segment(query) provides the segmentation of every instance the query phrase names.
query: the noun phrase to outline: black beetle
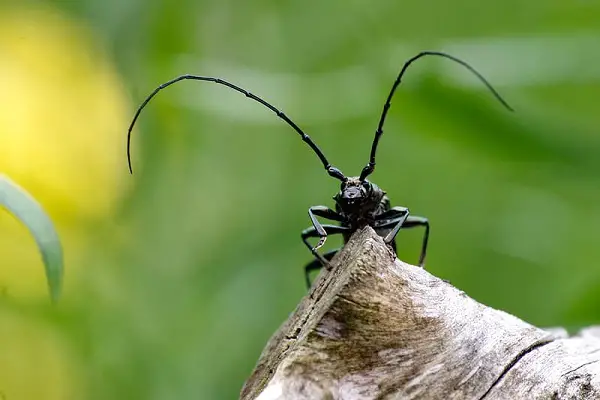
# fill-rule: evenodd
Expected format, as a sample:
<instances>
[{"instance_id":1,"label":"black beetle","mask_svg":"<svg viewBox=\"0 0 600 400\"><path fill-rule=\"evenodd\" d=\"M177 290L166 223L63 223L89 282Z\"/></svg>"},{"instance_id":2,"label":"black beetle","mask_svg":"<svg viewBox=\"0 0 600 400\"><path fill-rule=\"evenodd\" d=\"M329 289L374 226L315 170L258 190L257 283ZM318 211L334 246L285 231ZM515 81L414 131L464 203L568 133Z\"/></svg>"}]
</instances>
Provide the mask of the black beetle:
<instances>
[{"instance_id":1,"label":"black beetle","mask_svg":"<svg viewBox=\"0 0 600 400\"><path fill-rule=\"evenodd\" d=\"M370 159L358 177L347 177L337 168L331 165L321 150L308 135L281 111L259 97L238 86L219 78L186 74L166 82L155 89L138 108L128 130L127 153L129 169L132 174L130 154L130 140L133 127L142 110L159 91L179 81L188 80L207 81L226 86L267 107L293 128L318 156L329 175L341 181L340 191L334 197L337 209L333 210L325 206L312 206L308 212L313 226L304 230L301 235L303 241L310 250L316 259L305 267L306 284L310 287L309 272L327 265L337 250L330 251L321 256L317 251L325 242L328 234L342 234L345 244L353 232L369 224L395 250L395 237L400 229L421 226L425 228L419 262L419 266L424 266L429 234L429 222L427 218L409 215L409 209L401 206L392 207L390 201L385 192L366 179L374 170L376 164L375 159L377 147L383 132L383 126L394 94L408 66L419 58L426 56L440 56L459 63L477 76L506 108L512 111L510 107L480 73L464 61L446 53L434 51L423 51L410 59L404 64L393 85L384 105L372 145ZM338 222L339 225L321 224L316 218L319 217ZM319 237L318 243L313 247L307 239Z\"/></svg>"}]
</instances>

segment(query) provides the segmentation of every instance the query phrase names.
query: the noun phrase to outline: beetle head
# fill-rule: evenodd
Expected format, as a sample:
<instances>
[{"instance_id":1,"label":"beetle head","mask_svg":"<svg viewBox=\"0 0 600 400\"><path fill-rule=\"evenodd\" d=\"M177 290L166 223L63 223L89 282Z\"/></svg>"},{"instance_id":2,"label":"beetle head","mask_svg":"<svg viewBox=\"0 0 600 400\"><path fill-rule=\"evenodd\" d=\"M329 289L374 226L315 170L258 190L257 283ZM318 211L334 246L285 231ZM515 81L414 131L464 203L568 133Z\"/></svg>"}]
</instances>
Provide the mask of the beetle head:
<instances>
[{"instance_id":1,"label":"beetle head","mask_svg":"<svg viewBox=\"0 0 600 400\"><path fill-rule=\"evenodd\" d=\"M334 197L334 199L340 208L348 212L367 210L375 208L379 203L384 194L378 186L366 180L362 180L358 177L350 177L343 181L339 192Z\"/></svg>"}]
</instances>

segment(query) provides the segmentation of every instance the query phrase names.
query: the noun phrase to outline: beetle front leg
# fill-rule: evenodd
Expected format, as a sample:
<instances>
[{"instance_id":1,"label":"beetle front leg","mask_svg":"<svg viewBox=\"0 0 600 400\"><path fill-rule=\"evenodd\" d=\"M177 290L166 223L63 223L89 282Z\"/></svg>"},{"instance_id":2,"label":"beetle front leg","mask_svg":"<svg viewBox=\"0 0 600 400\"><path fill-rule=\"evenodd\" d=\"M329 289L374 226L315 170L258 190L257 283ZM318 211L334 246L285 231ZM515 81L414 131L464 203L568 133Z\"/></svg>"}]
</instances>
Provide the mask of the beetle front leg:
<instances>
[{"instance_id":1,"label":"beetle front leg","mask_svg":"<svg viewBox=\"0 0 600 400\"><path fill-rule=\"evenodd\" d=\"M316 226L305 229L301 234L302 239L305 244L311 252L323 266L327 266L328 262L325 258L318 253L317 250L320 246L313 246L308 242L308 238L320 237L319 243L321 243L322 238L328 234L338 234L348 232L349 228L341 226L331 225L322 225L317 221L319 228L316 227ZM323 233L319 232L320 228Z\"/></svg>"},{"instance_id":2,"label":"beetle front leg","mask_svg":"<svg viewBox=\"0 0 600 400\"><path fill-rule=\"evenodd\" d=\"M377 216L377 220L373 228L379 229L388 227L393 226L392 230L384 237L384 242L389 245L394 241L395 237L402 226L406 220L409 216L409 209L405 207L394 207Z\"/></svg>"},{"instance_id":3,"label":"beetle front leg","mask_svg":"<svg viewBox=\"0 0 600 400\"><path fill-rule=\"evenodd\" d=\"M397 206L391 208L376 216L376 224L387 225L393 221L397 220L404 215L409 213L409 209L405 207Z\"/></svg>"},{"instance_id":4,"label":"beetle front leg","mask_svg":"<svg viewBox=\"0 0 600 400\"><path fill-rule=\"evenodd\" d=\"M406 229L419 226L425 226L425 232L423 238L421 251L418 266L423 267L425 263L430 227L428 219L424 217L416 216L408 216L400 227L397 226L400 221L403 217L403 214L408 212L408 209L401 207L395 207L378 216L378 222L375 226L376 230L393 226L398 229L395 232L394 237L390 238L393 244L395 236L400 228ZM389 244L386 239L395 231L391 230L384 240ZM387 219L391 217L393 219Z\"/></svg>"},{"instance_id":5,"label":"beetle front leg","mask_svg":"<svg viewBox=\"0 0 600 400\"><path fill-rule=\"evenodd\" d=\"M314 206L309 208L308 213L314 228L318 234L319 241L311 250L314 255L315 251L324 245L327 237L327 233L322 224L317 220L317 216L327 219L342 222L344 221L344 218L339 214L333 210L325 206Z\"/></svg>"}]
</instances>

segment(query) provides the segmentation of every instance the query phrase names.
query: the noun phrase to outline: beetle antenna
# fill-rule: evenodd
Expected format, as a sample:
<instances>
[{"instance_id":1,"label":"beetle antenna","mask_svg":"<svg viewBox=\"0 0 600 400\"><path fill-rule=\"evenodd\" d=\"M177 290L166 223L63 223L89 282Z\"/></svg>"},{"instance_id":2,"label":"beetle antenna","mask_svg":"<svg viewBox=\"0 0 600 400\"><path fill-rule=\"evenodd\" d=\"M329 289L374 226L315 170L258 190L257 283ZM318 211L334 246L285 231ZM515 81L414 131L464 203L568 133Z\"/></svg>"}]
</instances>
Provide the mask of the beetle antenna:
<instances>
[{"instance_id":1,"label":"beetle antenna","mask_svg":"<svg viewBox=\"0 0 600 400\"><path fill-rule=\"evenodd\" d=\"M403 66L391 89L383 108L382 112L372 145L369 162L363 169L360 176L360 180L364 180L374 171L375 165L375 157L378 143L383 133L383 126L389 109L391 105L391 101L394 94L401 81L402 77L409 66L418 59L427 56L438 56L452 60L463 66L477 76L500 102L510 111L514 111L485 78L476 70L466 62L458 58L443 52L431 51L423 51L418 54L407 61Z\"/></svg>"},{"instance_id":2,"label":"beetle antenna","mask_svg":"<svg viewBox=\"0 0 600 400\"><path fill-rule=\"evenodd\" d=\"M129 170L132 174L132 169L130 153L131 133L134 126L142 110L157 93L169 86L184 80L191 80L212 82L226 86L238 92L270 109L280 118L293 128L317 155L323 164L329 175L344 182L347 179L339 169L332 166L328 161L323 153L320 149L307 134L282 112L264 100L248 91L238 86L219 78L186 74L173 79L158 86L143 102L138 108L130 125L128 130L127 143L127 154Z\"/></svg>"}]
</instances>

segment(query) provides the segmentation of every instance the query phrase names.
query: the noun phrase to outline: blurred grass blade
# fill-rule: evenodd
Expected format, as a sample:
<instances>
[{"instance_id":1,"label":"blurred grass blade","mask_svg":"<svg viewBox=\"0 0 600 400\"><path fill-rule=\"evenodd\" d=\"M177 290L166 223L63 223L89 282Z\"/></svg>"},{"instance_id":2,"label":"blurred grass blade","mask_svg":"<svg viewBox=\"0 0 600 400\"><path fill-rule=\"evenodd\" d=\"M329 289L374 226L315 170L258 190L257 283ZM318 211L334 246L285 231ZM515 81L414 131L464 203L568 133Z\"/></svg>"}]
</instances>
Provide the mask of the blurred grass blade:
<instances>
[{"instance_id":1,"label":"blurred grass blade","mask_svg":"<svg viewBox=\"0 0 600 400\"><path fill-rule=\"evenodd\" d=\"M63 258L62 249L59 238L51 221L38 202L24 190L5 176L0 175L0 206L4 206L26 226L33 235L41 253L45 268L50 294L52 301L56 301L60 294L61 284L63 272Z\"/></svg>"}]
</instances>

